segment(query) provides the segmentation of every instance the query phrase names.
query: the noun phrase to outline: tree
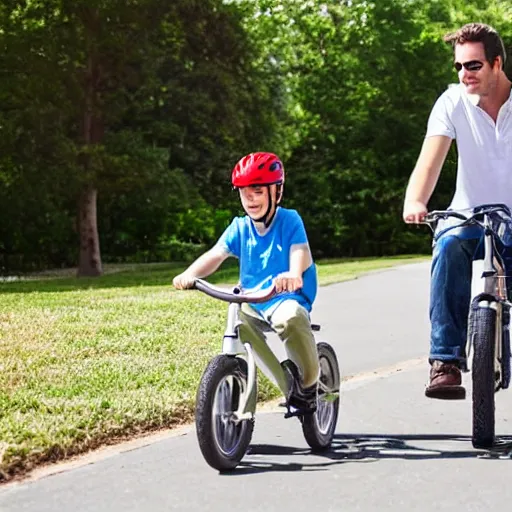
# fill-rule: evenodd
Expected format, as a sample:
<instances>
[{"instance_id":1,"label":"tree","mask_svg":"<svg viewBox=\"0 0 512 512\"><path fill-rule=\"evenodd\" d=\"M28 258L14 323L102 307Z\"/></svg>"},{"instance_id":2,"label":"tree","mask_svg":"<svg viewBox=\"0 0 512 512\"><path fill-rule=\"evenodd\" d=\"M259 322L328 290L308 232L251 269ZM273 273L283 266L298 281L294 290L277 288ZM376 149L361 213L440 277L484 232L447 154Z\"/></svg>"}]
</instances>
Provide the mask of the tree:
<instances>
[{"instance_id":1,"label":"tree","mask_svg":"<svg viewBox=\"0 0 512 512\"><path fill-rule=\"evenodd\" d=\"M78 274L93 276L102 273L102 267L97 227L96 204L99 186L108 169L109 159L104 143L105 134L128 101L124 96L127 81L134 69L143 62L152 40L144 35L150 33L155 23L151 15L160 14L151 2L132 2L132 9L121 9L123 3L115 0L69 1L65 0L43 1L36 0L28 2L16 1L9 2L2 13L4 30L3 38L6 49L4 56L4 70L19 79L11 88L15 93L9 101L10 107L22 121L23 137L32 141L31 150L35 156L44 148L48 150L49 158L61 165L66 177L61 174L52 176L53 180L65 182L71 194L76 195L78 206L77 224L80 243ZM128 43L135 37L141 37L141 43L135 48ZM41 166L35 172L48 172Z\"/></svg>"},{"instance_id":2,"label":"tree","mask_svg":"<svg viewBox=\"0 0 512 512\"><path fill-rule=\"evenodd\" d=\"M262 0L258 2L261 23L254 29L260 38L269 33L268 52L290 88L295 118L290 130L295 135L289 158L285 162L290 177L286 196L287 204L301 208L311 233L311 244L317 255L377 255L428 249L429 236L426 231L419 236L402 223L401 214L404 190L424 136L428 115L435 100L448 84L457 80L451 65L451 49L442 42L442 35L454 26L455 14L461 2L401 0L357 1L326 1ZM447 205L453 189L455 158L452 152L431 204ZM484 2L465 2L465 13L483 13ZM487 17L492 10L503 13L505 2L493 2L485 11Z\"/></svg>"},{"instance_id":3,"label":"tree","mask_svg":"<svg viewBox=\"0 0 512 512\"><path fill-rule=\"evenodd\" d=\"M15 178L20 165L34 183L44 174L50 173L48 187L42 187L49 197L55 197L52 186L61 193L59 204L75 197L78 204L77 226L80 242L79 275L99 275L102 269L98 232L97 197L106 192L122 198L144 188L146 183L154 183L156 174L181 169L211 204L222 201L222 191L228 183L230 167L242 152L272 136L275 114L265 107L274 100L264 79L252 70L250 44L240 24L242 17L236 6L226 5L220 0L160 2L155 0L135 0L129 3L118 0L35 0L28 2L12 0L5 5L0 14L4 31L0 36L5 52L0 59L5 79L0 82L0 97L6 99L5 107L18 121L8 121L10 137L5 138L6 157L3 169ZM14 149L19 144L24 144L26 158ZM42 148L47 149L46 159L41 158ZM23 180L13 180L20 187L25 186ZM60 215L52 210L52 219ZM164 180L168 187L172 187L170 180Z\"/></svg>"}]
</instances>

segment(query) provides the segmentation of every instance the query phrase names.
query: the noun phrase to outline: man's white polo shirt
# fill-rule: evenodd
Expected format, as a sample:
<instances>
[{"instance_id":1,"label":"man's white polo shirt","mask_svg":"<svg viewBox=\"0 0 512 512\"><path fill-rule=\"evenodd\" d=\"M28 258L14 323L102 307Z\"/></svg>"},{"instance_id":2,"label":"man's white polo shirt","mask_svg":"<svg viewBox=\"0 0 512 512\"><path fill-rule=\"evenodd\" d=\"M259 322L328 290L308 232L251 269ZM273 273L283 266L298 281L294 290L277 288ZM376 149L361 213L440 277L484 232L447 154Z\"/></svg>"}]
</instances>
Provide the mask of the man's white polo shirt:
<instances>
[{"instance_id":1,"label":"man's white polo shirt","mask_svg":"<svg viewBox=\"0 0 512 512\"><path fill-rule=\"evenodd\" d=\"M438 99L434 106L429 119L426 137L441 135L456 139L458 154L458 164L456 188L450 208L457 209L472 208L482 204L503 203L512 208L512 93L500 110L496 124L487 113L477 106L480 97L466 94L463 85L457 84L449 87Z\"/></svg>"}]
</instances>

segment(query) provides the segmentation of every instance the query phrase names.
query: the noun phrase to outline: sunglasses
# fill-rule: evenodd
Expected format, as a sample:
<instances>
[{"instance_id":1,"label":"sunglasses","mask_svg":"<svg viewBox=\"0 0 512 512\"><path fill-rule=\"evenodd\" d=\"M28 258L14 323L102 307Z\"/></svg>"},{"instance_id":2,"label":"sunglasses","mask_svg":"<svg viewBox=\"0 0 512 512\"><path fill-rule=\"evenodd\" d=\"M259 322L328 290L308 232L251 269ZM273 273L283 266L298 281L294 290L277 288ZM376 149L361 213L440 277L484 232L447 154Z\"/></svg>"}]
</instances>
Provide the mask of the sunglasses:
<instances>
[{"instance_id":1,"label":"sunglasses","mask_svg":"<svg viewBox=\"0 0 512 512\"><path fill-rule=\"evenodd\" d=\"M483 67L484 63L478 60L472 60L462 63L456 62L455 61L454 66L457 72L460 72L464 67L467 71L474 72L478 71Z\"/></svg>"}]
</instances>

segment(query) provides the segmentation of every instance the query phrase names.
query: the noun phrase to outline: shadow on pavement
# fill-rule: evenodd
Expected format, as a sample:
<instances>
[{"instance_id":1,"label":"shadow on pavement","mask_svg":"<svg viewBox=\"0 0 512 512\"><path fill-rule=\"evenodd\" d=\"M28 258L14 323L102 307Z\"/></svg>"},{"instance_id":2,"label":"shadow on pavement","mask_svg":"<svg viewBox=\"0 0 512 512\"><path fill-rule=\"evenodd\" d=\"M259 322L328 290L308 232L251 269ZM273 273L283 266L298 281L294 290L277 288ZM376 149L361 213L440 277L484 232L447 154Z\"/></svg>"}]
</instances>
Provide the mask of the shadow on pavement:
<instances>
[{"instance_id":1,"label":"shadow on pavement","mask_svg":"<svg viewBox=\"0 0 512 512\"><path fill-rule=\"evenodd\" d=\"M500 437L491 450L478 450L473 448L471 444L471 437L457 434L427 434L405 435L375 434L340 434L335 435L332 448L323 455L334 459L339 455L343 457L353 451L359 454L363 453L368 457L379 459L399 458L406 460L480 458L512 458L512 437ZM413 443L422 443L428 441L428 445L419 446ZM451 443L450 447L442 446L441 443Z\"/></svg>"},{"instance_id":2,"label":"shadow on pavement","mask_svg":"<svg viewBox=\"0 0 512 512\"><path fill-rule=\"evenodd\" d=\"M350 462L375 462L388 459L417 460L470 459L479 458L483 459L512 460L512 437L506 436L500 437L491 450L477 450L471 446L471 437L454 434L424 434L410 435L376 434L337 434L334 438L331 448L324 452L314 453L307 448L277 445L259 444L251 445L246 456L235 470L224 473L231 475L242 475L276 471L280 472L301 471L326 471L330 466ZM276 460L277 457L295 457L300 460Z\"/></svg>"}]
</instances>

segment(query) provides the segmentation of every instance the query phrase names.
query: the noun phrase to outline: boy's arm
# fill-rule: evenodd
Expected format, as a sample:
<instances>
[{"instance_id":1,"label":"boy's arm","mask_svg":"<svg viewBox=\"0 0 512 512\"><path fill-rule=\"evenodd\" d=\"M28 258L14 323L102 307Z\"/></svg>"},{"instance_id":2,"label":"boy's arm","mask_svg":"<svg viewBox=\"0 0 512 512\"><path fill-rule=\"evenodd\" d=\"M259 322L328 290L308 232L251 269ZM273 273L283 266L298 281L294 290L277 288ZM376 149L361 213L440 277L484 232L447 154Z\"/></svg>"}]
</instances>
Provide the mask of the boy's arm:
<instances>
[{"instance_id":1,"label":"boy's arm","mask_svg":"<svg viewBox=\"0 0 512 512\"><path fill-rule=\"evenodd\" d=\"M230 254L221 247L217 245L199 257L182 273L173 278L173 284L177 289L181 290L193 287L195 279L209 276L211 274L216 271L229 255Z\"/></svg>"},{"instance_id":2,"label":"boy's arm","mask_svg":"<svg viewBox=\"0 0 512 512\"><path fill-rule=\"evenodd\" d=\"M425 139L417 162L409 181L405 196L403 212L403 218L406 223L419 223L427 213L427 204L433 192L438 180L443 165L451 145L452 140L449 136L437 135Z\"/></svg>"},{"instance_id":3,"label":"boy's arm","mask_svg":"<svg viewBox=\"0 0 512 512\"><path fill-rule=\"evenodd\" d=\"M310 267L313 262L309 246L306 242L305 244L295 244L290 247L290 268L288 272L279 275L275 280L276 290L278 293L284 291L292 292L302 288L303 284L302 274Z\"/></svg>"}]
</instances>

